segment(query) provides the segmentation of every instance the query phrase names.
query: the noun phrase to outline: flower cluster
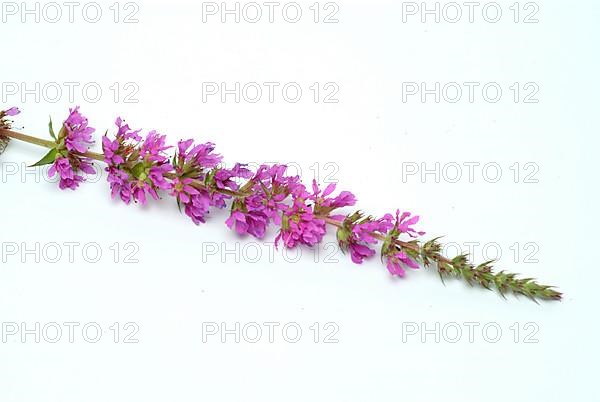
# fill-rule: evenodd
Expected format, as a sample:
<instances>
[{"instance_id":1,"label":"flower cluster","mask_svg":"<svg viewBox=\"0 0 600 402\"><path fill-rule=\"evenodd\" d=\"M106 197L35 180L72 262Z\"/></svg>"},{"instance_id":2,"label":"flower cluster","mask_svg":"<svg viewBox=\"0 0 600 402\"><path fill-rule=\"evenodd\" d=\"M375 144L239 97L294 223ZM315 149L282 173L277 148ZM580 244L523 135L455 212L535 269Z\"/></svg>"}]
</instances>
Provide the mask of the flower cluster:
<instances>
[{"instance_id":1,"label":"flower cluster","mask_svg":"<svg viewBox=\"0 0 600 402\"><path fill-rule=\"evenodd\" d=\"M159 199L158 190L171 190L171 184L168 178L173 171L173 167L169 161L168 156L165 151L171 147L166 145L166 136L161 135L154 130L150 131L144 140L139 134L140 130L134 131L119 117L115 122L118 130L113 141L106 134L102 140L105 162L107 163L108 181L110 185L113 199L118 195L122 201L128 204L133 200L145 205L147 198L148 193L153 199Z\"/></svg>"},{"instance_id":2,"label":"flower cluster","mask_svg":"<svg viewBox=\"0 0 600 402\"><path fill-rule=\"evenodd\" d=\"M379 239L376 236L384 235L393 227L391 214L386 214L382 219L375 219L370 216L364 216L359 210L351 215L347 216L339 227L337 233L337 239L341 249L344 251L349 251L353 262L359 264L365 259L373 256L376 252L370 246L378 243Z\"/></svg>"},{"instance_id":3,"label":"flower cluster","mask_svg":"<svg viewBox=\"0 0 600 402\"><path fill-rule=\"evenodd\" d=\"M55 134L51 121L49 125L49 130L51 135L55 141L55 146L37 165L51 163L52 165L48 172L50 178L57 176L59 177L59 187L62 189L69 189L74 190L85 180L83 174L95 174L96 172L89 157L85 156L94 142L92 136L96 130L88 125L88 119L79 112L79 107L75 107L74 109L70 109L69 115L64 122L58 134Z\"/></svg>"},{"instance_id":4,"label":"flower cluster","mask_svg":"<svg viewBox=\"0 0 600 402\"><path fill-rule=\"evenodd\" d=\"M386 261L387 270L393 275L400 276L405 276L404 266L415 269L419 268L418 263L414 260L418 258L411 249L403 249L399 244L398 240L401 234L406 234L412 238L424 235L426 232L417 231L412 227L419 222L419 216L411 216L410 212L405 212L400 215L400 210L396 211L394 226L388 233L382 245L381 255Z\"/></svg>"},{"instance_id":5,"label":"flower cluster","mask_svg":"<svg viewBox=\"0 0 600 402\"><path fill-rule=\"evenodd\" d=\"M195 145L192 139L178 142L178 151L173 160L173 164L175 168L175 176L172 182L170 195L176 197L178 204L184 206L185 213L190 217L195 224L205 223L205 216L209 211L209 207L220 205L223 201L212 195L203 187L195 184L199 182L204 182L207 176L207 170L213 169L221 162L222 158L220 155L213 153L215 144L207 143Z\"/></svg>"},{"instance_id":6,"label":"flower cluster","mask_svg":"<svg viewBox=\"0 0 600 402\"><path fill-rule=\"evenodd\" d=\"M311 194L301 181L299 176L290 176L286 174L287 167L283 165L262 165L241 190L247 193L236 198L233 203L231 214L226 223L231 228L240 234L248 234L261 239L265 236L267 227L272 223L279 227L279 232L275 240L276 245L281 243L288 248L293 248L299 245L313 246L320 242L325 234L327 224L325 220L334 209L355 204L355 197L350 192L343 192L336 197L329 197L335 190L335 184L330 184L322 193L315 180Z\"/></svg>"},{"instance_id":7,"label":"flower cluster","mask_svg":"<svg viewBox=\"0 0 600 402\"><path fill-rule=\"evenodd\" d=\"M344 190L337 197L329 197L336 190L336 183L330 183L322 193L315 179L313 180L312 189L313 193L309 193L305 187L299 182L291 192L293 204L283 212L283 219L280 232L276 240L276 245L280 239L286 247L291 248L299 244L303 244L312 247L321 241L326 232L326 223L325 218L329 217L330 213L338 208L355 205L356 200L353 194Z\"/></svg>"},{"instance_id":8,"label":"flower cluster","mask_svg":"<svg viewBox=\"0 0 600 402\"><path fill-rule=\"evenodd\" d=\"M310 191L301 181L300 176L289 176L285 165L261 165L254 174L242 164L236 164L230 169L219 167L223 156L214 153L215 145L209 142L197 144L191 139L179 141L173 159L169 162L165 152L169 147L165 145L165 137L151 131L143 142L138 131L133 131L118 117L116 124L118 129L114 139L104 136L103 147L113 198L117 195L128 204L132 199L144 203L146 192L158 200L158 190L164 190L174 197L187 216L196 224L204 223L211 207L224 208L231 199L231 212L225 224L240 235L250 235L260 239L264 238L269 225L274 224L279 228L274 244L292 248L302 245L312 247L321 242L326 232L328 221L343 222L338 230L338 240L342 250L349 250L352 261L359 264L376 253L371 247L380 241L375 236L384 236L394 227L393 233L406 233L412 237L417 234L412 227L419 218L406 219L410 214L397 215L395 224L392 214L388 214L377 220L370 217L364 217L358 212L348 216L332 214L337 209L355 205L356 197L351 192L342 191L335 197L336 184L332 183L322 190L314 179ZM388 252L386 256L389 270L397 276L401 270L389 268L402 263L410 265L410 261L401 254Z\"/></svg>"},{"instance_id":9,"label":"flower cluster","mask_svg":"<svg viewBox=\"0 0 600 402\"><path fill-rule=\"evenodd\" d=\"M231 214L226 223L230 228L234 228L238 234L249 234L260 239L265 236L267 226L273 221L276 225L282 225L282 216L288 207L286 201L292 192L300 186L299 176L286 176L287 167L283 165L261 165L257 171L244 186L242 190L248 194L236 198L232 205Z\"/></svg>"},{"instance_id":10,"label":"flower cluster","mask_svg":"<svg viewBox=\"0 0 600 402\"><path fill-rule=\"evenodd\" d=\"M50 176L59 175L61 188L76 189L84 179L83 174L95 174L90 157L104 161L113 198L118 197L127 204L133 202L146 203L147 195L158 200L161 192L170 194L195 224L204 223L211 207L224 208L230 205L231 210L225 224L240 235L250 235L260 239L264 238L270 225L277 226L276 245L282 244L287 248L302 246L313 247L323 240L328 225L337 227L337 241L342 251L349 252L352 262L361 264L376 253L374 246L381 242L381 257L391 275L404 277L406 268L435 265L440 275L459 277L470 283L477 283L487 288L494 286L502 293L509 291L535 299L540 298L559 300L562 295L550 286L540 285L531 279L518 279L516 275L504 272L494 273L489 262L474 267L463 254L449 260L441 254L441 246L436 239L423 243L417 239L425 233L414 229L420 218L407 213L386 214L380 218L365 215L359 211L349 214L341 213L338 209L356 205L356 197L351 192L343 191L334 196L336 185L332 183L321 189L314 179L310 188L304 185L299 176L288 175L286 165L262 165L254 173L244 165L236 164L231 168L221 167L222 156L214 152L216 146L211 142L195 144L191 139L178 141L173 158L166 153L171 147L166 144L166 137L153 130L142 137L139 130L132 130L120 117L115 120L117 131L113 138L106 135L102 138L103 155L88 151L93 144L92 135L95 131L77 108L72 109L57 136L49 124L53 142L38 139L8 131L11 122L5 118L18 114L20 110L13 108L0 112L0 146L6 146L9 137L40 144L51 148L50 152L35 165L53 164L49 171Z\"/></svg>"}]
</instances>

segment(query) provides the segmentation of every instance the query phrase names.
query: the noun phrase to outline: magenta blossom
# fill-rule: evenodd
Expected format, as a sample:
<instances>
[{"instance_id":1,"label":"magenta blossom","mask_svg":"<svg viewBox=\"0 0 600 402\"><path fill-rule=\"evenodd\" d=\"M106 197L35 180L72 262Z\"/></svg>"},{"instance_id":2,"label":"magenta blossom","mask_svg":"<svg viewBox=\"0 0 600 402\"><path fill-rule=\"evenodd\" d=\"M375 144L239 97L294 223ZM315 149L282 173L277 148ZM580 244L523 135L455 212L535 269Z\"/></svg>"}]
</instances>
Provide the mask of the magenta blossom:
<instances>
[{"instance_id":1,"label":"magenta blossom","mask_svg":"<svg viewBox=\"0 0 600 402\"><path fill-rule=\"evenodd\" d=\"M111 191L111 196L113 199L119 196L121 200L127 204L131 203L132 197L132 187L129 181L129 174L123 170L121 170L114 166L109 166L106 170L108 173L108 177L107 179L110 185Z\"/></svg>"},{"instance_id":2,"label":"magenta blossom","mask_svg":"<svg viewBox=\"0 0 600 402\"><path fill-rule=\"evenodd\" d=\"M403 251L397 250L396 252L385 255L386 261L387 259L386 265L388 270L392 275L404 277L405 271L402 266L407 266L414 269L418 269L420 266Z\"/></svg>"},{"instance_id":3,"label":"magenta blossom","mask_svg":"<svg viewBox=\"0 0 600 402\"><path fill-rule=\"evenodd\" d=\"M53 178L57 172L60 179L59 186L62 190L68 188L73 190L77 188L79 184L83 181L83 177L79 175L76 175L68 159L63 157L59 157L52 165L48 172L49 177Z\"/></svg>"},{"instance_id":4,"label":"magenta blossom","mask_svg":"<svg viewBox=\"0 0 600 402\"><path fill-rule=\"evenodd\" d=\"M147 135L145 140L140 148L140 154L141 158L149 161L164 162L169 158L164 152L171 147L166 145L166 135L161 135L156 131L152 129Z\"/></svg>"},{"instance_id":5,"label":"magenta blossom","mask_svg":"<svg viewBox=\"0 0 600 402\"><path fill-rule=\"evenodd\" d=\"M371 257L375 254L375 250L372 249L365 245L355 242L351 242L349 245L350 255L351 253L351 259L354 263L358 264L362 264L363 260L367 258Z\"/></svg>"},{"instance_id":6,"label":"magenta blossom","mask_svg":"<svg viewBox=\"0 0 600 402\"><path fill-rule=\"evenodd\" d=\"M418 232L411 227L418 223L420 216L415 216L411 217L411 213L405 211L400 217L400 212L398 209L396 212L396 226L397 230L401 233L405 233L414 238L418 236L422 236L426 233L421 231Z\"/></svg>"},{"instance_id":7,"label":"magenta blossom","mask_svg":"<svg viewBox=\"0 0 600 402\"><path fill-rule=\"evenodd\" d=\"M263 238L267 227L272 219L277 225L281 225L281 213L289 207L283 203L289 194L288 179L285 175L286 166L280 165L270 166L262 165L254 175L250 174L249 170L237 165L226 174L218 178L217 186L233 189L238 189L238 185L228 177L229 175L251 177L246 186L249 190L250 195L237 198L233 203L232 212L226 223L230 229L234 228L238 234L249 234L258 238Z\"/></svg>"},{"instance_id":8,"label":"magenta blossom","mask_svg":"<svg viewBox=\"0 0 600 402\"><path fill-rule=\"evenodd\" d=\"M67 131L65 142L66 149L71 152L71 150L82 154L88 151L93 144L92 134L96 131L94 128L88 126L88 119L79 112L79 105L73 109L70 109L70 116L65 120L64 125Z\"/></svg>"},{"instance_id":9,"label":"magenta blossom","mask_svg":"<svg viewBox=\"0 0 600 402\"><path fill-rule=\"evenodd\" d=\"M336 197L329 197L336 190L336 183L331 183L321 192L316 180L313 179L312 188L314 193L308 198L315 202L316 208L322 214L326 215L336 209L348 206L352 206L356 204L356 198L351 192L343 191Z\"/></svg>"},{"instance_id":10,"label":"magenta blossom","mask_svg":"<svg viewBox=\"0 0 600 402\"><path fill-rule=\"evenodd\" d=\"M267 223L267 218L263 214L252 212L244 213L238 210L232 212L230 216L226 221L226 225L231 229L235 228L235 231L239 234L246 234L246 233L258 238L263 238L265 234Z\"/></svg>"},{"instance_id":11,"label":"magenta blossom","mask_svg":"<svg viewBox=\"0 0 600 402\"><path fill-rule=\"evenodd\" d=\"M84 160L71 160L67 157L59 156L54 162L48 172L49 177L52 178L58 173L59 179L60 179L59 184L60 189L68 189L75 190L84 179L83 177L75 172L81 171L87 174L95 174L95 170L90 163ZM76 169L74 166L75 163L79 163Z\"/></svg>"},{"instance_id":12,"label":"magenta blossom","mask_svg":"<svg viewBox=\"0 0 600 402\"><path fill-rule=\"evenodd\" d=\"M209 207L213 205L225 206L225 202L226 196L215 192L211 193L205 188L195 188L197 182L205 182L208 175L213 178L212 184L216 185L214 177L218 171L209 171L206 169L214 169L221 162L222 158L220 155L213 153L215 144L209 143L194 145L193 139L179 141L177 148L178 151L174 159L174 166L175 176L170 184L171 188L170 195L175 196L180 207L183 205L185 213L190 217L195 224L205 223L205 217L209 212Z\"/></svg>"},{"instance_id":13,"label":"magenta blossom","mask_svg":"<svg viewBox=\"0 0 600 402\"><path fill-rule=\"evenodd\" d=\"M239 185L235 179L247 179L253 176L253 173L242 164L236 163L232 169L218 169L214 175L214 179L217 189L224 190L228 190L235 191L239 189Z\"/></svg>"},{"instance_id":14,"label":"magenta blossom","mask_svg":"<svg viewBox=\"0 0 600 402\"><path fill-rule=\"evenodd\" d=\"M206 143L193 146L193 139L178 142L178 156L184 160L185 164L194 165L203 169L206 168L215 168L222 160L222 156L218 154L213 153L215 146L213 143Z\"/></svg>"},{"instance_id":15,"label":"magenta blossom","mask_svg":"<svg viewBox=\"0 0 600 402\"><path fill-rule=\"evenodd\" d=\"M88 120L79 111L79 106L69 110L69 115L63 123L63 127L56 136L50 123L50 132L55 139L56 145L38 164L45 164L52 163L52 167L49 169L48 173L51 178L58 174L60 188L74 190L85 180L83 174L95 174L96 172L92 164L92 159L82 155L88 152L93 143L92 134L96 129L88 126Z\"/></svg>"},{"instance_id":16,"label":"magenta blossom","mask_svg":"<svg viewBox=\"0 0 600 402\"><path fill-rule=\"evenodd\" d=\"M116 138L120 138L123 140L132 140L138 142L142 140L142 138L139 134L141 131L141 129L135 130L131 130L128 124L124 124L124 122L121 117L117 117L115 124L117 126L118 130L116 134Z\"/></svg>"},{"instance_id":17,"label":"magenta blossom","mask_svg":"<svg viewBox=\"0 0 600 402\"><path fill-rule=\"evenodd\" d=\"M401 213L397 209L395 216L395 220L392 228L387 235L383 243L381 252L382 258L386 258L386 265L388 270L392 275L399 276L405 276L404 266L415 269L419 268L419 264L409 254L410 250L404 249L398 245L398 239L400 235L404 233L413 238L424 234L424 232L418 232L411 227L420 221L418 216L410 217L412 215L408 212ZM385 216L391 219L391 213Z\"/></svg>"},{"instance_id":18,"label":"magenta blossom","mask_svg":"<svg viewBox=\"0 0 600 402\"><path fill-rule=\"evenodd\" d=\"M111 192L113 199L118 195L125 203L129 204L131 200L145 204L147 200L147 193L154 199L159 199L158 190L172 191L172 184L169 177L173 172L173 168L165 152L170 147L166 145L166 136L158 134L155 130L149 132L142 143L139 131L134 131L119 117L115 122L118 129L114 141L105 136L102 141L105 160L107 164L108 180L111 187Z\"/></svg>"},{"instance_id":19,"label":"magenta blossom","mask_svg":"<svg viewBox=\"0 0 600 402\"><path fill-rule=\"evenodd\" d=\"M12 107L7 110L3 111L4 115L9 116L15 116L19 114L20 112L20 110L16 107Z\"/></svg>"},{"instance_id":20,"label":"magenta blossom","mask_svg":"<svg viewBox=\"0 0 600 402\"><path fill-rule=\"evenodd\" d=\"M293 204L283 214L281 228L279 233L275 240L276 246L281 240L286 248L293 248L301 244L311 247L320 242L326 233L326 223L324 219L316 216L313 211L311 206L306 205L301 195L305 195L301 191L297 191L299 196L295 197Z\"/></svg>"},{"instance_id":21,"label":"magenta blossom","mask_svg":"<svg viewBox=\"0 0 600 402\"><path fill-rule=\"evenodd\" d=\"M205 215L209 212L210 202L210 197L208 193L205 189L198 189L194 187L194 179L190 178L186 178L176 177L172 182L170 195L175 196L179 204L184 206L185 213L190 217L195 224L205 223Z\"/></svg>"},{"instance_id":22,"label":"magenta blossom","mask_svg":"<svg viewBox=\"0 0 600 402\"><path fill-rule=\"evenodd\" d=\"M392 217L390 213L379 219L375 219L369 216L365 218L360 211L346 217L339 228L337 234L338 242L342 250L349 250L351 254L351 258L354 263L361 264L367 258L373 256L375 252L370 246L379 242L378 237L385 235L393 226Z\"/></svg>"},{"instance_id":23,"label":"magenta blossom","mask_svg":"<svg viewBox=\"0 0 600 402\"><path fill-rule=\"evenodd\" d=\"M11 128L12 121L8 119L5 119L6 116L11 117L19 114L20 110L16 107L12 107L7 110L0 110L0 128L5 129L11 129L12 127Z\"/></svg>"},{"instance_id":24,"label":"magenta blossom","mask_svg":"<svg viewBox=\"0 0 600 402\"><path fill-rule=\"evenodd\" d=\"M205 217L208 213L211 205L211 199L207 192L202 190L197 194L191 195L189 202L185 203L185 212L192 220L196 224L205 223Z\"/></svg>"},{"instance_id":25,"label":"magenta blossom","mask_svg":"<svg viewBox=\"0 0 600 402\"><path fill-rule=\"evenodd\" d=\"M118 153L119 151L120 144L118 140L110 140L107 136L103 136L102 140L102 144L103 148L105 161L110 165L119 165L124 163L124 159L122 155Z\"/></svg>"},{"instance_id":26,"label":"magenta blossom","mask_svg":"<svg viewBox=\"0 0 600 402\"><path fill-rule=\"evenodd\" d=\"M261 211L268 219L273 221L279 227L282 223L282 216L283 212L288 210L289 206L288 197L292 194L300 193L305 187L300 181L299 176L289 176L286 174L287 166L278 164L270 166L266 165L261 166L251 180L253 194L245 198L246 208L252 211Z\"/></svg>"}]
</instances>

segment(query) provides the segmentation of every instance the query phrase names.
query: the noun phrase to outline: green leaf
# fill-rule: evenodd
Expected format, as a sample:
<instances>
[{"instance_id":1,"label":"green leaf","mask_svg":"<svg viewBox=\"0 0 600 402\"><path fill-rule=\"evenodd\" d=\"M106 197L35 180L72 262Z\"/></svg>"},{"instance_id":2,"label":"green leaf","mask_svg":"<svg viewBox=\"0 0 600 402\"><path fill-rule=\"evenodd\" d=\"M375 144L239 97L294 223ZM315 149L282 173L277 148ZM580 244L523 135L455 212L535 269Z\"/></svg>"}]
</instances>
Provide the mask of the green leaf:
<instances>
[{"instance_id":1,"label":"green leaf","mask_svg":"<svg viewBox=\"0 0 600 402\"><path fill-rule=\"evenodd\" d=\"M56 136L54 131L51 116L48 124L49 130L49 132L52 138L56 141Z\"/></svg>"},{"instance_id":2,"label":"green leaf","mask_svg":"<svg viewBox=\"0 0 600 402\"><path fill-rule=\"evenodd\" d=\"M51 164L55 161L57 153L57 149L53 148L39 161L33 165L29 166L32 167L36 167Z\"/></svg>"}]
</instances>

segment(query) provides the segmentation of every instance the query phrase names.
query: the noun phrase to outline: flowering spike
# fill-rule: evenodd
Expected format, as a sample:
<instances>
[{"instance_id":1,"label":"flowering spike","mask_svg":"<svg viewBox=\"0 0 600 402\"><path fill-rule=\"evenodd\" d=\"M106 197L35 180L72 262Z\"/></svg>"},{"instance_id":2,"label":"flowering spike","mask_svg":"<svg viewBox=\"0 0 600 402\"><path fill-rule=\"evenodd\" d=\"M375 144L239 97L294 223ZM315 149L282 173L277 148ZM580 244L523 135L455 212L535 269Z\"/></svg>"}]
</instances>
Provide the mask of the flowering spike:
<instances>
[{"instance_id":1,"label":"flowering spike","mask_svg":"<svg viewBox=\"0 0 600 402\"><path fill-rule=\"evenodd\" d=\"M494 273L491 260L474 266L464 254L450 259L442 255L442 247L438 237L425 242L419 240L425 233L414 228L420 218L408 212L389 213L378 219L358 211L345 215L335 211L356 204L356 197L351 192L342 191L335 197L336 185L332 183L322 189L315 179L307 189L298 176L286 175L286 165L262 165L253 173L246 165L236 164L230 169L219 166L222 160L221 155L214 153L215 145L211 142L196 144L191 139L179 141L171 157L166 152L173 147L166 145L166 136L151 130L143 139L139 130L134 131L119 116L115 122L117 129L113 139L106 133L102 139L103 154L90 152L94 129L88 126L88 120L75 107L56 135L51 120L48 127L53 142L10 131L12 122L6 118L20 113L15 107L0 112L0 154L4 149L9 139L13 138L49 148L48 154L34 166L53 164L48 172L50 176L60 175L60 188L75 189L83 179L80 173L94 173L90 159L106 162L112 197L118 197L128 205L132 200L144 204L148 195L159 200L161 191L174 197L177 205L196 224L204 223L211 207L224 208L229 204L231 209L226 225L239 234L263 238L269 225L276 225L279 229L275 242L291 249L302 245L312 247L322 241L328 226L337 228L336 237L342 253L349 252L352 261L358 264L375 255L374 245L381 244L380 256L392 276L405 276L407 267L412 269L435 266L442 281L447 277L460 278L470 285L477 285L490 290L495 288L503 298L508 292L523 295L535 301L539 299L560 300L563 295L551 286L541 285L531 278L518 278L516 274L503 271Z\"/></svg>"}]
</instances>

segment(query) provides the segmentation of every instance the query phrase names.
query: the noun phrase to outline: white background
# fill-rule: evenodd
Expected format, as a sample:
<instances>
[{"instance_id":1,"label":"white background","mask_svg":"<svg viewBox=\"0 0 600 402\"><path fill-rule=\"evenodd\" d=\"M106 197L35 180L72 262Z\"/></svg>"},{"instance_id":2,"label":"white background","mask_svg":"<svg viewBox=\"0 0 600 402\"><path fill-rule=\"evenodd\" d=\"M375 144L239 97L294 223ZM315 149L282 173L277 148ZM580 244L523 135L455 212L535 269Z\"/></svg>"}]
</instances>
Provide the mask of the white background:
<instances>
[{"instance_id":1,"label":"white background","mask_svg":"<svg viewBox=\"0 0 600 402\"><path fill-rule=\"evenodd\" d=\"M326 245L318 254L307 249L296 263L295 254L270 256L270 243L238 238L223 225L227 213L215 211L206 225L195 227L168 198L141 208L111 201L104 177L73 192L59 191L57 185L23 166L42 156L44 150L14 141L2 157L1 243L18 245L17 255L4 255L0 270L0 322L27 325L78 322L73 344L65 331L58 343L13 334L0 344L0 401L155 401L170 400L257 401L528 400L533 401L596 400L598 270L595 243L597 192L591 156L597 153L598 23L600 7L596 1L538 1L537 24L522 21L534 8L523 9L516 24L511 0L498 2L504 14L498 23L485 22L479 6L470 24L466 13L457 23L409 15L403 23L403 3L396 1L338 1L337 23L314 23L311 2L299 2L304 14L298 23L286 22L277 8L274 22L220 21L220 15L203 17L201 1L137 1L136 23L124 23L125 1L116 24L110 2L101 3L103 14L98 23L85 22L79 7L71 24L66 13L56 24L30 15L1 15L3 105L22 108L17 124L28 134L45 137L48 114L57 122L66 117L68 107L78 103L100 136L120 114L134 127L159 130L173 141L190 137L216 143L228 162L284 162L300 168L304 178L337 179L340 188L356 192L361 210L378 215L400 208L423 216L419 228L456 245L476 241L475 262L484 262L483 247L488 244L503 251L498 266L561 287L565 301L537 305L523 298L501 297L450 279L444 287L433 270L410 271L405 279L393 280L377 258L358 267ZM298 103L287 102L278 91L272 104L266 97L256 103L213 96L202 102L203 83L298 82L304 94ZM481 82L472 103L466 94L456 103L413 96L403 103L403 83ZM214 335L203 342L203 323L281 323L272 344L265 333L257 344ZM76 89L74 102L64 95L6 93L12 82L30 89L63 82L97 83L104 91L96 103ZM463 167L463 179L451 184L455 169L436 182L434 175L403 177L404 163ZM103 253L99 263L86 262L80 245L70 263L64 242L96 243ZM336 103L314 102L311 84L337 83ZM47 249L53 241L61 245L62 257L56 264L41 256L39 264L25 249ZM523 89L516 104L509 86L536 83L538 103L525 103ZM80 329L87 323L97 323L105 331L98 343L85 342ZM494 104L482 98L481 85L492 82L502 86L503 97ZM284 341L281 326L295 322L304 330L298 343ZM124 101L125 90L115 100L111 85L136 84L135 104ZM488 162L502 167L502 177L494 184L481 170ZM324 324L337 324L336 343L324 343ZM406 336L410 323L424 324L433 334ZM124 343L128 321L139 327L134 343ZM137 243L136 263L126 263L126 243ZM531 184L525 180L525 163L538 168ZM478 163L472 184L464 163ZM465 322L478 323L471 343ZM311 326L316 322L322 328L317 344ZM453 344L455 324L462 328L462 336ZM115 322L121 329L117 344L113 340ZM497 342L490 342L499 326L502 331ZM534 263L525 258L535 249ZM515 162L521 173L515 182ZM121 251L115 260L114 243Z\"/></svg>"}]
</instances>

